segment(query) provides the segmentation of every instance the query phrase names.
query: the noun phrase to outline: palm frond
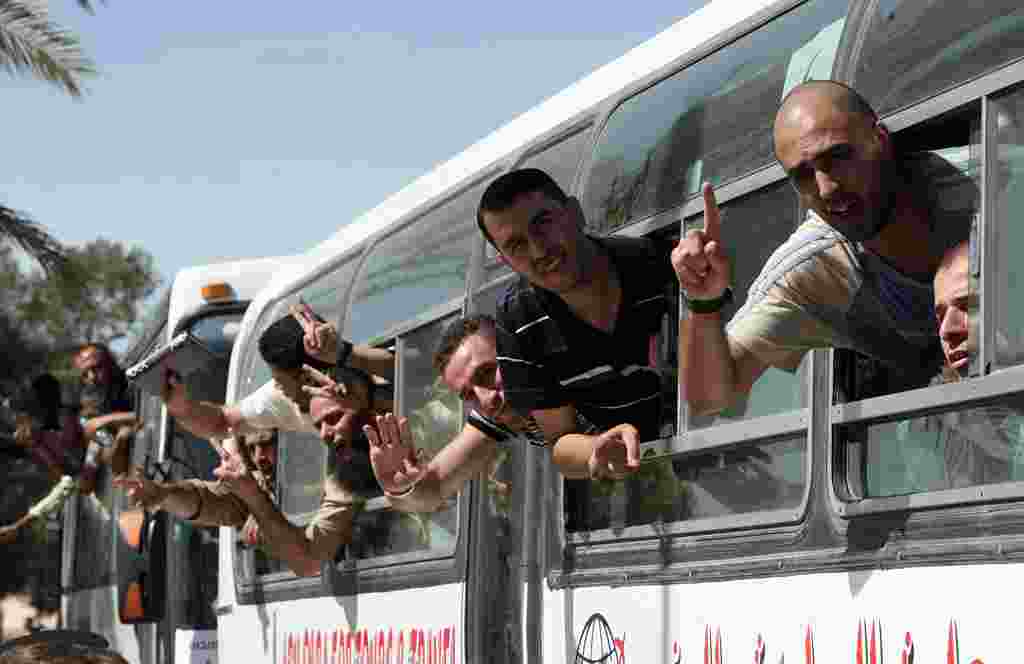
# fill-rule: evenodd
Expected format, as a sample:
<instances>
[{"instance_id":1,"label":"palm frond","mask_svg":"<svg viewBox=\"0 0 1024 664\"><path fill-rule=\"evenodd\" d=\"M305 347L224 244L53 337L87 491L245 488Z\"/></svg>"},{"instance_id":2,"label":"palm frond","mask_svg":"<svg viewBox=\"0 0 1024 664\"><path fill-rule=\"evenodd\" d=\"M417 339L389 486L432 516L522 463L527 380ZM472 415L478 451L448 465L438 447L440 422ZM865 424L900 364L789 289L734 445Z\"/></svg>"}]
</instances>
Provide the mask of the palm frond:
<instances>
[{"instance_id":1,"label":"palm frond","mask_svg":"<svg viewBox=\"0 0 1024 664\"><path fill-rule=\"evenodd\" d=\"M45 3L38 0L0 0L0 65L13 74L29 74L53 83L75 97L80 97L82 93L81 78L96 73L93 64L83 53L79 40L73 33L50 21ZM90 8L89 0L83 0Z\"/></svg>"},{"instance_id":2,"label":"palm frond","mask_svg":"<svg viewBox=\"0 0 1024 664\"><path fill-rule=\"evenodd\" d=\"M59 270L65 265L66 261L65 251L61 244L42 227L26 215L0 205L0 243L8 242L15 244L31 256L49 273Z\"/></svg>"},{"instance_id":3,"label":"palm frond","mask_svg":"<svg viewBox=\"0 0 1024 664\"><path fill-rule=\"evenodd\" d=\"M77 3L81 9L85 11L90 14L94 14L95 10L94 8L97 3L91 0L77 0ZM104 0L99 0L99 4L106 4Z\"/></svg>"}]
</instances>

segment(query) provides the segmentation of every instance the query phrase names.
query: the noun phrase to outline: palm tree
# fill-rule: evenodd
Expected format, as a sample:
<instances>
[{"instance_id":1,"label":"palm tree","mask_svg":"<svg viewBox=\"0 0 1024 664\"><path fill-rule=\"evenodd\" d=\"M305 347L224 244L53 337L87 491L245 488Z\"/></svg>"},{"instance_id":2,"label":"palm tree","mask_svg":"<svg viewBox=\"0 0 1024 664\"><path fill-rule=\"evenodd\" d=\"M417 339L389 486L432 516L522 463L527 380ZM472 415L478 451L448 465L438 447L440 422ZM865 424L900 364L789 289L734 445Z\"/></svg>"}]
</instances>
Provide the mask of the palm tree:
<instances>
[{"instance_id":1,"label":"palm tree","mask_svg":"<svg viewBox=\"0 0 1024 664\"><path fill-rule=\"evenodd\" d=\"M13 75L28 75L52 83L75 98L80 98L83 92L82 79L95 73L94 65L84 54L77 36L50 20L46 2L39 0L0 0L0 65ZM64 249L48 232L26 215L0 205L0 242L13 243L28 253L48 271L60 265L64 259ZM77 0L77 5L90 13L94 10L91 0Z\"/></svg>"}]
</instances>

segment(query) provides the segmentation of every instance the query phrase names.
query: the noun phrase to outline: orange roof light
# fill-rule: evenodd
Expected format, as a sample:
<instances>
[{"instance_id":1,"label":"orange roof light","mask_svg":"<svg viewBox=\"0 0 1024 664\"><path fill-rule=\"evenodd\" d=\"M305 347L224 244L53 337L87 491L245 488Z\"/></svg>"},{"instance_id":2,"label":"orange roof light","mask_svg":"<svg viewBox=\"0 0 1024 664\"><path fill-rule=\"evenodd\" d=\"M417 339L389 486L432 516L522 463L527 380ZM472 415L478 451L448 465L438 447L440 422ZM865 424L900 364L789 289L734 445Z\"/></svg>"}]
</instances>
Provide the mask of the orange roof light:
<instances>
[{"instance_id":1,"label":"orange roof light","mask_svg":"<svg viewBox=\"0 0 1024 664\"><path fill-rule=\"evenodd\" d=\"M212 282L202 287L201 292L202 298L208 302L214 301L234 299L233 291L230 285L225 282Z\"/></svg>"}]
</instances>

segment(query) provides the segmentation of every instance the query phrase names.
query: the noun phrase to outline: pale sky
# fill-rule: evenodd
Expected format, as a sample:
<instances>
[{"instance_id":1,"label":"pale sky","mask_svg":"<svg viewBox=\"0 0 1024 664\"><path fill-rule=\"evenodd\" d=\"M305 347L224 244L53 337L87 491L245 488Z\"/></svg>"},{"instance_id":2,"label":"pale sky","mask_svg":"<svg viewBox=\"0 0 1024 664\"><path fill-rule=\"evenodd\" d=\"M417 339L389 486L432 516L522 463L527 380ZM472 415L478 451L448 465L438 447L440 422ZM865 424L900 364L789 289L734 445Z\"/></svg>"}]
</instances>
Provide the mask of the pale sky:
<instances>
[{"instance_id":1,"label":"pale sky","mask_svg":"<svg viewBox=\"0 0 1024 664\"><path fill-rule=\"evenodd\" d=\"M63 242L76 245L100 236L141 246L153 254L166 284L179 268L220 260L295 253L307 250L398 189L533 106L702 6L703 0L633 3L556 2L480 3L295 2L286 3L111 0L90 17L69 0L51 2L54 18L78 32L100 71L83 102L75 102L56 89L34 81L0 78L5 122L4 158L0 162L0 202L33 216Z\"/></svg>"}]
</instances>

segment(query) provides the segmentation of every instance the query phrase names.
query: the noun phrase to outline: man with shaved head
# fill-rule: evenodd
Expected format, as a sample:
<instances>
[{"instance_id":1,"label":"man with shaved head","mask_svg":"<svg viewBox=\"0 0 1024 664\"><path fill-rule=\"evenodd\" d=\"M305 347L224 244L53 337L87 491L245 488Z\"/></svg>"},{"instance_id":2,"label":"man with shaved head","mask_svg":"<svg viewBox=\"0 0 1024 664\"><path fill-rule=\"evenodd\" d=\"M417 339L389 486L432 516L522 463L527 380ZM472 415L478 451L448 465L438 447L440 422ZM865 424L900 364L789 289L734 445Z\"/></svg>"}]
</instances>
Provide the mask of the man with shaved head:
<instances>
[{"instance_id":1,"label":"man with shaved head","mask_svg":"<svg viewBox=\"0 0 1024 664\"><path fill-rule=\"evenodd\" d=\"M808 215L787 241L774 252L751 287L746 302L725 328L719 312L730 299L731 261L726 250L742 251L742 247L722 247L720 231L722 220L710 185L704 185L705 229L689 231L673 252L672 261L691 313L680 339L682 379L691 408L698 413L721 411L747 392L769 366L795 372L807 350L831 347L853 349L898 370L912 384L924 385L943 362L934 324L932 278L945 251L968 236L976 198L974 187L957 169L932 153L900 154L891 135L865 100L855 90L834 81L810 81L795 87L782 101L774 122L775 153Z\"/></svg>"}]
</instances>

